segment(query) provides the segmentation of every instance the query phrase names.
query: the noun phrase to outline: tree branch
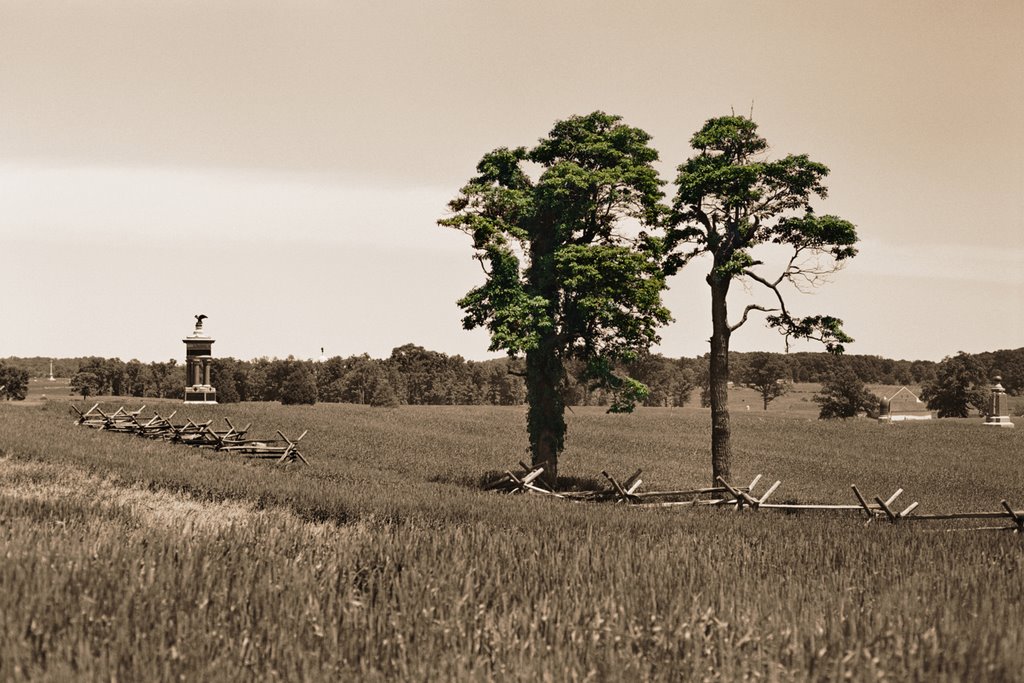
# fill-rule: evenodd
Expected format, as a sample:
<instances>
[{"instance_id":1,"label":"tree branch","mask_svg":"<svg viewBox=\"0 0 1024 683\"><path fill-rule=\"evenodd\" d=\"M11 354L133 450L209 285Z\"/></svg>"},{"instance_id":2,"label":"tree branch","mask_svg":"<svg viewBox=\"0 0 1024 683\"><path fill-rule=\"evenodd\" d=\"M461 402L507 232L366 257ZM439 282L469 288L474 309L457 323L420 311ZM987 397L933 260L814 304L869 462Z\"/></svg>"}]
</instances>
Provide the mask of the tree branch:
<instances>
[{"instance_id":1,"label":"tree branch","mask_svg":"<svg viewBox=\"0 0 1024 683\"><path fill-rule=\"evenodd\" d=\"M773 283L750 270L744 270L743 274L773 291L779 303L779 309L772 309L779 311L781 317L790 318L782 295L779 289L779 285L785 277L785 272ZM784 336L786 353L789 353L789 342L790 334L786 333ZM740 324L745 321L746 315L745 310L744 317ZM766 311L766 309L760 308L759 310ZM792 258L789 264L792 264Z\"/></svg>"},{"instance_id":2,"label":"tree branch","mask_svg":"<svg viewBox=\"0 0 1024 683\"><path fill-rule=\"evenodd\" d=\"M485 257L482 255L475 255L473 258L478 261L483 272L485 276L490 277L491 273L487 268L485 264Z\"/></svg>"},{"instance_id":3,"label":"tree branch","mask_svg":"<svg viewBox=\"0 0 1024 683\"><path fill-rule=\"evenodd\" d=\"M773 308L768 308L755 304L749 304L744 310L741 318L737 323L728 326L731 333L741 327L747 320L749 313L755 310L767 313L779 311L779 309Z\"/></svg>"},{"instance_id":4,"label":"tree branch","mask_svg":"<svg viewBox=\"0 0 1024 683\"><path fill-rule=\"evenodd\" d=\"M761 284L767 288L773 291L780 304L781 313L786 314L786 309L784 300L778 287L786 275L781 276L775 282L771 282L749 269L745 269L742 274Z\"/></svg>"}]
</instances>

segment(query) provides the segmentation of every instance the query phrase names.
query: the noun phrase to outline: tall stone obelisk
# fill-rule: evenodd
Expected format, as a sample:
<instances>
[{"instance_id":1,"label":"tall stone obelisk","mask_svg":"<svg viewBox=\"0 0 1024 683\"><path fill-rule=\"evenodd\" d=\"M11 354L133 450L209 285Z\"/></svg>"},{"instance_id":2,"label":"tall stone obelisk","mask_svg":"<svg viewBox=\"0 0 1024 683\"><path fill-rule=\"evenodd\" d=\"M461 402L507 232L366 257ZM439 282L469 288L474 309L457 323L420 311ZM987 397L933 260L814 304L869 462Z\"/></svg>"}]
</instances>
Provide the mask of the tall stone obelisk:
<instances>
[{"instance_id":1,"label":"tall stone obelisk","mask_svg":"<svg viewBox=\"0 0 1024 683\"><path fill-rule=\"evenodd\" d=\"M192 335L182 339L186 346L186 372L185 403L216 403L216 391L211 385L212 345L215 341L202 331L203 321L207 316L201 314L196 316L196 325Z\"/></svg>"}]
</instances>

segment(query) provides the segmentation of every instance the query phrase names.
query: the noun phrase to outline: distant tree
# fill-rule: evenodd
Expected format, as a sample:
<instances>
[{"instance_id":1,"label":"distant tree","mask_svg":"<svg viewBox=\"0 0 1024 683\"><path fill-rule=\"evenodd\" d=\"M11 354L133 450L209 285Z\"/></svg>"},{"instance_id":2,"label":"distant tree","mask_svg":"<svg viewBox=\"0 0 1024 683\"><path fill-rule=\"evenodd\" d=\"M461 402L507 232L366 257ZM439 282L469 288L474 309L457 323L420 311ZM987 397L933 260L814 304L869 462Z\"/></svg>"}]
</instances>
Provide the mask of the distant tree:
<instances>
[{"instance_id":1,"label":"distant tree","mask_svg":"<svg viewBox=\"0 0 1024 683\"><path fill-rule=\"evenodd\" d=\"M93 395L99 395L103 393L104 389L104 383L102 377L93 372L86 370L80 370L72 376L70 385L72 392L81 395L83 399Z\"/></svg>"},{"instance_id":2,"label":"distant tree","mask_svg":"<svg viewBox=\"0 0 1024 683\"><path fill-rule=\"evenodd\" d=\"M8 365L0 360L0 395L5 400L23 400L26 398L30 376L28 371Z\"/></svg>"},{"instance_id":3,"label":"distant tree","mask_svg":"<svg viewBox=\"0 0 1024 683\"><path fill-rule=\"evenodd\" d=\"M152 394L157 397L171 397L175 389L183 389L185 385L185 378L183 369L178 364L176 359L172 358L165 362L152 362L149 367L152 384Z\"/></svg>"},{"instance_id":4,"label":"distant tree","mask_svg":"<svg viewBox=\"0 0 1024 683\"><path fill-rule=\"evenodd\" d=\"M89 375L89 382L91 386L90 395L112 395L109 382L107 378L106 359L99 357L88 357L82 361L76 374L85 374ZM72 378L74 381L75 374Z\"/></svg>"},{"instance_id":5,"label":"distant tree","mask_svg":"<svg viewBox=\"0 0 1024 683\"><path fill-rule=\"evenodd\" d=\"M211 384L216 389L218 403L234 403L248 400L248 375L252 365L245 361L238 360L232 357L213 358L211 368Z\"/></svg>"},{"instance_id":6,"label":"distant tree","mask_svg":"<svg viewBox=\"0 0 1024 683\"><path fill-rule=\"evenodd\" d=\"M132 359L125 364L124 369L124 375L125 393L130 396L139 397L146 396L152 385L152 380L148 366L142 363L136 359Z\"/></svg>"},{"instance_id":7,"label":"distant tree","mask_svg":"<svg viewBox=\"0 0 1024 683\"><path fill-rule=\"evenodd\" d=\"M908 385L913 383L913 377L910 370L911 363L906 361L898 361L898 363L893 383L903 385Z\"/></svg>"},{"instance_id":8,"label":"distant tree","mask_svg":"<svg viewBox=\"0 0 1024 683\"><path fill-rule=\"evenodd\" d=\"M397 366L389 361L372 358L366 354L344 358L335 357L318 364L316 377L318 392L318 400L325 402L337 402L387 406L403 404L404 380Z\"/></svg>"},{"instance_id":9,"label":"distant tree","mask_svg":"<svg viewBox=\"0 0 1024 683\"><path fill-rule=\"evenodd\" d=\"M971 406L983 413L987 411L989 399L989 383L986 377L985 368L977 359L961 351L956 356L944 358L937 366L935 378L923 385L920 398L925 401L929 409L937 411L938 417L969 417Z\"/></svg>"},{"instance_id":10,"label":"distant tree","mask_svg":"<svg viewBox=\"0 0 1024 683\"><path fill-rule=\"evenodd\" d=\"M911 362L909 370L912 382L918 385L922 385L935 378L936 369L936 363L929 361L916 360Z\"/></svg>"},{"instance_id":11,"label":"distant tree","mask_svg":"<svg viewBox=\"0 0 1024 683\"><path fill-rule=\"evenodd\" d=\"M813 397L814 401L820 405L819 419L845 419L856 416L862 411L871 416L876 415L880 406L880 398L867 389L864 383L848 365L840 364L834 369L832 374L823 384L820 392Z\"/></svg>"},{"instance_id":12,"label":"distant tree","mask_svg":"<svg viewBox=\"0 0 1024 683\"><path fill-rule=\"evenodd\" d=\"M641 354L636 360L626 365L626 370L630 376L644 384L648 389L648 395L643 404L647 406L681 407L686 404L695 385L692 373L682 361L667 358L659 354Z\"/></svg>"},{"instance_id":13,"label":"distant tree","mask_svg":"<svg viewBox=\"0 0 1024 683\"><path fill-rule=\"evenodd\" d=\"M700 387L699 398L701 408L711 408L711 391L710 368L709 360L706 355L704 358L699 359L698 369L696 375L696 384Z\"/></svg>"},{"instance_id":14,"label":"distant tree","mask_svg":"<svg viewBox=\"0 0 1024 683\"><path fill-rule=\"evenodd\" d=\"M402 405L397 388L401 384L395 380L397 369L385 362L374 363L365 379L365 392L368 404L374 407L385 407L390 408Z\"/></svg>"},{"instance_id":15,"label":"distant tree","mask_svg":"<svg viewBox=\"0 0 1024 683\"><path fill-rule=\"evenodd\" d=\"M471 371L462 357L458 356L450 357L443 353L428 350L412 344L406 344L393 350L388 362L396 368L403 378L405 391L404 402L413 405L448 405L473 403L474 388Z\"/></svg>"},{"instance_id":16,"label":"distant tree","mask_svg":"<svg viewBox=\"0 0 1024 683\"><path fill-rule=\"evenodd\" d=\"M774 354L760 352L749 355L739 380L744 386L757 390L763 400L763 410L767 410L770 402L789 391L789 384L788 379L790 372L788 365L781 358Z\"/></svg>"},{"instance_id":17,"label":"distant tree","mask_svg":"<svg viewBox=\"0 0 1024 683\"><path fill-rule=\"evenodd\" d=\"M792 377L795 382L823 382L831 373L834 362L834 356L830 354L803 352L787 354L787 361L790 365Z\"/></svg>"},{"instance_id":18,"label":"distant tree","mask_svg":"<svg viewBox=\"0 0 1024 683\"><path fill-rule=\"evenodd\" d=\"M317 400L317 387L314 372L304 362L295 360L279 361L281 366L277 373L280 382L279 397L280 402L285 405L305 404L310 405L315 404Z\"/></svg>"},{"instance_id":19,"label":"distant tree","mask_svg":"<svg viewBox=\"0 0 1024 683\"><path fill-rule=\"evenodd\" d=\"M279 401L280 379L277 375L280 361L262 357L252 361L250 370L248 374L249 400L256 401Z\"/></svg>"},{"instance_id":20,"label":"distant tree","mask_svg":"<svg viewBox=\"0 0 1024 683\"><path fill-rule=\"evenodd\" d=\"M526 398L526 391L521 368L512 358L502 358L483 362L478 365L484 374L483 379L485 383L483 399L487 404L508 406L524 404Z\"/></svg>"},{"instance_id":21,"label":"distant tree","mask_svg":"<svg viewBox=\"0 0 1024 683\"><path fill-rule=\"evenodd\" d=\"M94 394L117 396L126 394L128 388L126 378L126 364L117 358L108 359L100 357L90 357L82 361L78 371L94 374L96 378Z\"/></svg>"},{"instance_id":22,"label":"distant tree","mask_svg":"<svg viewBox=\"0 0 1024 683\"><path fill-rule=\"evenodd\" d=\"M102 376L105 384L109 387L110 394L114 396L121 396L127 394L126 369L126 364L118 358L106 359L103 364L103 372Z\"/></svg>"},{"instance_id":23,"label":"distant tree","mask_svg":"<svg viewBox=\"0 0 1024 683\"><path fill-rule=\"evenodd\" d=\"M680 165L669 242L676 252L669 269L682 266L695 257L706 254L713 258L706 280L711 290L712 327L709 383L712 418L712 477L731 478L732 454L728 403L729 347L731 335L744 324L753 311L768 313L767 322L789 339L813 339L825 343L828 351L841 352L850 339L842 330L842 320L829 316L792 317L781 289L787 283L798 288L819 284L844 261L856 255L857 234L852 223L834 216L816 216L811 205L812 196L826 197L827 189L823 182L830 170L804 155L791 155L772 162L762 158L769 146L752 120L741 116L727 116L708 120L691 139L691 147L699 153ZM729 321L727 299L731 284L737 280L762 285L774 299L774 305L748 304L737 321ZM766 243L787 246L792 250L787 264L779 276L763 274L764 263L752 254L753 248Z\"/></svg>"},{"instance_id":24,"label":"distant tree","mask_svg":"<svg viewBox=\"0 0 1024 683\"><path fill-rule=\"evenodd\" d=\"M318 364L317 371L318 400L324 402L365 404L365 385L362 380L362 374L358 370L361 366L371 364L375 361L366 354L344 358L336 356Z\"/></svg>"},{"instance_id":25,"label":"distant tree","mask_svg":"<svg viewBox=\"0 0 1024 683\"><path fill-rule=\"evenodd\" d=\"M316 375L318 394L318 400L322 402L343 402L340 389L340 381L345 373L345 359L339 356L335 356L324 360L316 365Z\"/></svg>"},{"instance_id":26,"label":"distant tree","mask_svg":"<svg viewBox=\"0 0 1024 683\"><path fill-rule=\"evenodd\" d=\"M222 358L212 359L210 371L211 385L215 388L218 403L224 404L229 403L236 403L240 401L239 393L236 386L235 377L232 366L233 359Z\"/></svg>"},{"instance_id":27,"label":"distant tree","mask_svg":"<svg viewBox=\"0 0 1024 683\"><path fill-rule=\"evenodd\" d=\"M986 368L986 377L1001 376L1001 384L1009 395L1019 395L1024 393L1024 347L1013 350L1001 350L978 354L974 357Z\"/></svg>"},{"instance_id":28,"label":"distant tree","mask_svg":"<svg viewBox=\"0 0 1024 683\"><path fill-rule=\"evenodd\" d=\"M598 112L557 122L550 133L533 148L499 148L485 155L476 168L478 173L449 205L452 215L439 221L441 225L459 229L472 237L477 258L485 268L486 281L461 299L465 328L487 327L491 336L490 350L525 356L531 463L545 466L544 479L553 486L557 479L557 460L564 447L566 362L577 358L586 364L585 380L600 382L619 391L613 409L628 410L647 393L641 383L614 373L615 362L628 361L658 339L655 329L670 320L659 296L665 285L662 263L662 242L643 232L629 234L633 225L649 228L659 225L663 213L661 184L653 164L658 156L644 131L623 124L619 117ZM535 168L540 174L535 180L529 173Z\"/></svg>"}]
</instances>

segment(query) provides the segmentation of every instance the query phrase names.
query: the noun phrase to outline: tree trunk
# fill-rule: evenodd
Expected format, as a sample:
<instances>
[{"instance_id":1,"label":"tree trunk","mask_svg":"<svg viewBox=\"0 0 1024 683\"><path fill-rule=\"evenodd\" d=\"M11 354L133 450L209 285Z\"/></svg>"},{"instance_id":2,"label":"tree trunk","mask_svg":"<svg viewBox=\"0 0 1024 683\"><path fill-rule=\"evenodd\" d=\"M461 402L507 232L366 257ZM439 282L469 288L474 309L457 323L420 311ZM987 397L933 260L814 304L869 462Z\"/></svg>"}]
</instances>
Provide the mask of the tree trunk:
<instances>
[{"instance_id":1,"label":"tree trunk","mask_svg":"<svg viewBox=\"0 0 1024 683\"><path fill-rule=\"evenodd\" d=\"M713 272L708 278L712 296L712 330L709 376L710 398L712 421L712 484L717 486L716 478L721 477L728 482L731 478L731 467L732 463L730 415L728 408L728 359L730 332L727 314L727 296L730 282L728 278L716 277Z\"/></svg>"},{"instance_id":2,"label":"tree trunk","mask_svg":"<svg viewBox=\"0 0 1024 683\"><path fill-rule=\"evenodd\" d=\"M528 409L527 419L531 450L531 466L544 468L542 481L554 490L557 486L557 459L563 449L566 430L564 418L564 399L560 391L566 373L560 353L555 329L551 329L541 336L537 347L526 352L526 381ZM557 318L559 288L555 270L556 231L545 222L534 236L531 246L531 264L527 274L531 295L543 297L547 304L547 313L553 321Z\"/></svg>"},{"instance_id":3,"label":"tree trunk","mask_svg":"<svg viewBox=\"0 0 1024 683\"><path fill-rule=\"evenodd\" d=\"M556 351L554 340L544 339L537 348L526 353L526 381L528 396L528 427L531 449L531 466L545 468L541 479L554 490L557 484L557 459L563 448L566 429L564 418L564 402L560 390L564 375L564 366Z\"/></svg>"}]
</instances>

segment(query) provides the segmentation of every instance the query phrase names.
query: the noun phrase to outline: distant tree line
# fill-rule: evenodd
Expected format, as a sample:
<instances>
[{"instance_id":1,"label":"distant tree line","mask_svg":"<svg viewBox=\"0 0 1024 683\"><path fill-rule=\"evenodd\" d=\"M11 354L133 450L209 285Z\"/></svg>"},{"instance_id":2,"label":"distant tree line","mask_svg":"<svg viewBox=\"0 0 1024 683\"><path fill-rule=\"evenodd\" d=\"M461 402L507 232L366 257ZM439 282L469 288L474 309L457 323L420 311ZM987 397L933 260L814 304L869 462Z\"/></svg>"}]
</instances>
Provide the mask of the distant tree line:
<instances>
[{"instance_id":1,"label":"distant tree line","mask_svg":"<svg viewBox=\"0 0 1024 683\"><path fill-rule=\"evenodd\" d=\"M527 399L521 360L506 358L474 362L409 344L394 349L387 359L375 359L365 354L317 361L261 358L249 361L214 357L211 375L220 402L275 401L286 403L340 402L381 406L412 405L520 405ZM938 394L955 368L966 374L973 393L968 400L973 405L979 401L994 373L1002 376L1002 384L1010 395L1024 394L1024 348L974 354L959 354L941 362L894 360L871 355L848 354L838 357L825 353L730 353L730 380L757 390L766 403L784 391L786 383L825 383L834 377L838 365L860 383L922 386L925 400ZM156 362L85 357L73 359L53 359L55 375L71 378L73 392L85 397L95 395L184 398L185 366L174 359ZM706 391L708 380L708 356L675 359L648 353L618 370L649 387L642 405L678 408ZM50 358L11 358L0 360L0 386L8 386L3 398L22 399L29 377L48 377ZM612 390L587 381L584 364L569 362L563 391L568 405L608 405L615 400Z\"/></svg>"}]
</instances>

